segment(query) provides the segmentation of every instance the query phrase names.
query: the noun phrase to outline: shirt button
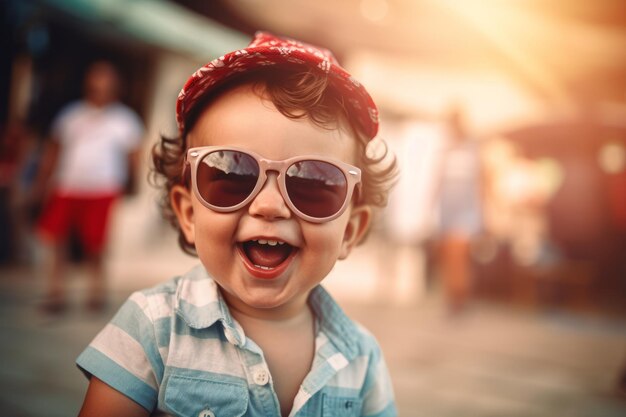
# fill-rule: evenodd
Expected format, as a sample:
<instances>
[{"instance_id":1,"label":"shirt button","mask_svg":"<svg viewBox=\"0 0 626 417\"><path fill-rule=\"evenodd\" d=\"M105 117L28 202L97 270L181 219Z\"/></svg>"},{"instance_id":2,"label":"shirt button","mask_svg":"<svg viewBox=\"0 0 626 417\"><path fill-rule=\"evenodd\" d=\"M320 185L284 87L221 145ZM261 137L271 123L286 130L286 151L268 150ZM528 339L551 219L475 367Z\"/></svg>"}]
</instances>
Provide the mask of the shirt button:
<instances>
[{"instance_id":1,"label":"shirt button","mask_svg":"<svg viewBox=\"0 0 626 417\"><path fill-rule=\"evenodd\" d=\"M209 409L204 409L199 413L198 417L215 417L215 414Z\"/></svg>"},{"instance_id":2,"label":"shirt button","mask_svg":"<svg viewBox=\"0 0 626 417\"><path fill-rule=\"evenodd\" d=\"M269 374L266 370L260 369L261 370L256 370L253 374L253 379L256 385L264 385L268 383L269 381Z\"/></svg>"}]
</instances>

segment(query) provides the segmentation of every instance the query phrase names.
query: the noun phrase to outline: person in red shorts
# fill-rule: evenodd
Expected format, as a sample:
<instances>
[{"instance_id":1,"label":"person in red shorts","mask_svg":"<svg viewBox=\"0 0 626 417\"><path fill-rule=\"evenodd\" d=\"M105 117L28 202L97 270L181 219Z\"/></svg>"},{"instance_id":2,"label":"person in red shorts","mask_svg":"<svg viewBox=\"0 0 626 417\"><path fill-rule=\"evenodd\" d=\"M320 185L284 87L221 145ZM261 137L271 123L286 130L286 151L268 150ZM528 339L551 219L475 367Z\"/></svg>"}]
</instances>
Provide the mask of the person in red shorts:
<instances>
[{"instance_id":1,"label":"person in red shorts","mask_svg":"<svg viewBox=\"0 0 626 417\"><path fill-rule=\"evenodd\" d=\"M84 84L84 99L69 104L60 111L53 123L49 142L42 163L37 191L45 193L43 210L37 225L37 234L48 252L45 297L41 308L50 313L62 311L66 306L64 271L67 255L66 241L72 232L78 238L91 274L87 306L92 309L99 309L103 307L105 299L103 254L105 249L110 215L114 203L124 190L128 179L128 172L136 166L137 155L143 133L143 126L138 116L129 108L118 101L119 76L114 66L107 61L97 61L88 68Z\"/></svg>"}]
</instances>

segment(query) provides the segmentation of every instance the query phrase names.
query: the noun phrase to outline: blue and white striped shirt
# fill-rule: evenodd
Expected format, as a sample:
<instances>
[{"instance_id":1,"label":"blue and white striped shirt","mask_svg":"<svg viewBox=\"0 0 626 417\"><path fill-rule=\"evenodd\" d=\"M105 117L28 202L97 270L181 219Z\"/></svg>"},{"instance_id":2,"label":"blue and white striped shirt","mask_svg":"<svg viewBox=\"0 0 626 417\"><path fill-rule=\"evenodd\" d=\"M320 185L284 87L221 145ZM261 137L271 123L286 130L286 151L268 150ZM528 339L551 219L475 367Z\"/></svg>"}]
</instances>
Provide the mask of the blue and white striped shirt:
<instances>
[{"instance_id":1,"label":"blue and white striped shirt","mask_svg":"<svg viewBox=\"0 0 626 417\"><path fill-rule=\"evenodd\" d=\"M152 288L132 294L115 316L77 359L77 365L88 375L94 375L150 411L157 409L176 416L254 417L280 416L280 408L262 351L253 341L246 337L241 327L232 317L215 283L200 264L186 274ZM350 320L326 291L319 285L310 294L309 301L319 323L315 344L315 356L312 367L296 395L290 416L299 417L328 416L396 416L396 411L390 378L378 344L372 335Z\"/></svg>"}]
</instances>

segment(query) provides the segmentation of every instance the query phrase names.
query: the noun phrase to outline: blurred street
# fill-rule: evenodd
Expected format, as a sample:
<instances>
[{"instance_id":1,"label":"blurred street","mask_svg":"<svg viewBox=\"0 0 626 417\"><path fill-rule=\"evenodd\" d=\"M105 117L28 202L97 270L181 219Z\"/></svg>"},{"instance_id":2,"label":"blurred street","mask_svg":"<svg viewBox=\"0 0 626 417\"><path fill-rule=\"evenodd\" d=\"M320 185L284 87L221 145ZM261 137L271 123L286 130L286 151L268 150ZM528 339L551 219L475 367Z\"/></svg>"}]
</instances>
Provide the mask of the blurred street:
<instances>
[{"instance_id":1,"label":"blurred street","mask_svg":"<svg viewBox=\"0 0 626 417\"><path fill-rule=\"evenodd\" d=\"M328 287L350 315L371 330L379 339L389 365L395 387L400 416L450 417L455 416L545 416L616 417L626 415L626 398L618 398L615 389L615 380L626 359L626 326L620 320L517 308L508 306L475 302L463 316L451 318L447 313L437 285L420 296L417 286L400 284L397 276L383 284L382 274L377 278L376 298L367 295L368 288L373 288L380 261L374 241L358 249L352 258L338 265L328 281ZM0 271L1 331L0 353L4 359L0 372L0 415L16 417L77 415L88 382L74 365L75 358L109 319L130 291L151 285L187 268L194 260L180 254L171 235L167 234L142 252L125 249L122 245L113 251L110 266L110 305L103 314L87 313L82 305L83 285L79 266L72 271L72 308L60 317L46 317L37 311L36 304L40 290L38 272L26 267L5 268ZM395 292L414 291L410 302L399 299Z\"/></svg>"}]
</instances>

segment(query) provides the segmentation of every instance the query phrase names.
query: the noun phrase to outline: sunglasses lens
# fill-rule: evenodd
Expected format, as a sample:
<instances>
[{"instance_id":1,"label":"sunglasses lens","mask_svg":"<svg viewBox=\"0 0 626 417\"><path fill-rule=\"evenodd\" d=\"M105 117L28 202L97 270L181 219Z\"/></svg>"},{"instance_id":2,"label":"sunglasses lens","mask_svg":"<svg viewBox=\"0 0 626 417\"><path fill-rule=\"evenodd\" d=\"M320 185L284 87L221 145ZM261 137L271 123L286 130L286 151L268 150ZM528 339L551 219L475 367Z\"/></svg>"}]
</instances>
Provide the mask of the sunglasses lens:
<instances>
[{"instance_id":1,"label":"sunglasses lens","mask_svg":"<svg viewBox=\"0 0 626 417\"><path fill-rule=\"evenodd\" d=\"M234 151L225 150L208 153L200 162L197 171L197 184L200 195L206 202L214 206L223 208L232 207L244 201L254 189L259 177L259 167L255 159L245 153Z\"/></svg>"},{"instance_id":2,"label":"sunglasses lens","mask_svg":"<svg viewBox=\"0 0 626 417\"><path fill-rule=\"evenodd\" d=\"M336 214L344 204L347 193L347 181L343 172L336 166L326 162L310 160L297 162L288 168L285 179L286 187L290 200L296 208L306 215L317 218L324 218Z\"/></svg>"}]
</instances>

